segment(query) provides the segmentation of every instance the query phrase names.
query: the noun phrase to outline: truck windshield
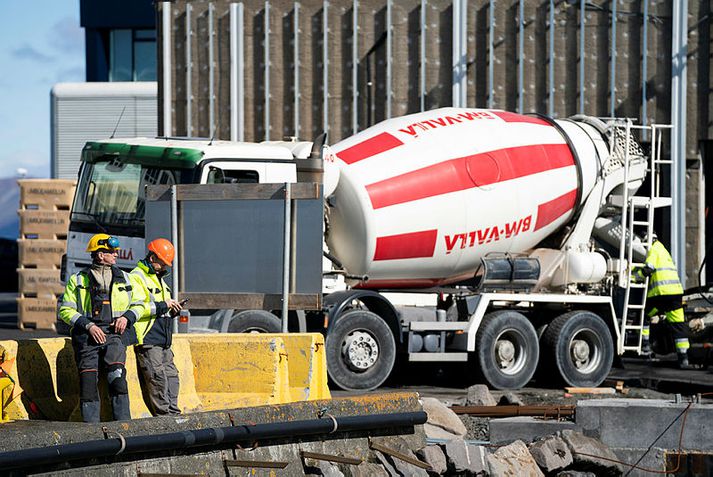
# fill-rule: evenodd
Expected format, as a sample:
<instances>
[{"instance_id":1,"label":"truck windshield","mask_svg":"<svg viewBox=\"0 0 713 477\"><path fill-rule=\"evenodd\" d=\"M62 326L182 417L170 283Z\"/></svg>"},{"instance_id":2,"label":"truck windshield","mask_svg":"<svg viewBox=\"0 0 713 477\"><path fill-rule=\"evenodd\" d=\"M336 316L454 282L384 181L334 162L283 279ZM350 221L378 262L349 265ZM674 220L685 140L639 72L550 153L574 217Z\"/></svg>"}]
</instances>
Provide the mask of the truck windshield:
<instances>
[{"instance_id":1,"label":"truck windshield","mask_svg":"<svg viewBox=\"0 0 713 477\"><path fill-rule=\"evenodd\" d=\"M145 185L165 184L172 185L176 183L175 171L131 163L123 163L115 159L85 164L80 178L70 221L90 223L102 226L143 226L145 211Z\"/></svg>"}]
</instances>

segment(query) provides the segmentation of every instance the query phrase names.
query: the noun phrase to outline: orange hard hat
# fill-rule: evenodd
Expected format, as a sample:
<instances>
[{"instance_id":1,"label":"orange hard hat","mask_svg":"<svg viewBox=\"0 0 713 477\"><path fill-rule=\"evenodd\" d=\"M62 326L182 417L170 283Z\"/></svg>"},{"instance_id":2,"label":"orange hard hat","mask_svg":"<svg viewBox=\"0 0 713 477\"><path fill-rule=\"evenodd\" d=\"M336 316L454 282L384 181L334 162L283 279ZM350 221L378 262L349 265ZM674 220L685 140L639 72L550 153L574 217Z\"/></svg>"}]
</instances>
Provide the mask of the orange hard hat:
<instances>
[{"instance_id":1,"label":"orange hard hat","mask_svg":"<svg viewBox=\"0 0 713 477\"><path fill-rule=\"evenodd\" d=\"M148 250L152 252L162 261L167 265L171 265L174 259L175 255L175 251L174 247L170 241L161 237L150 242L148 246Z\"/></svg>"}]
</instances>

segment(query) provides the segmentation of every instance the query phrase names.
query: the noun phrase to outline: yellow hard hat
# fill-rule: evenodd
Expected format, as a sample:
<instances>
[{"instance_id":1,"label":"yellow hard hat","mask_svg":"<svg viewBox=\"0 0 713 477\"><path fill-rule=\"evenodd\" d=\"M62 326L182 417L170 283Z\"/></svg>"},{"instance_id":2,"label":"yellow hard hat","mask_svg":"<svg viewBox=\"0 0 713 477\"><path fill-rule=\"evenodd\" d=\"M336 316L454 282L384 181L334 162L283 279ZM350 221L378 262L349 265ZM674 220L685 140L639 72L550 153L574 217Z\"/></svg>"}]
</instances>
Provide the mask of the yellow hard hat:
<instances>
[{"instance_id":1,"label":"yellow hard hat","mask_svg":"<svg viewBox=\"0 0 713 477\"><path fill-rule=\"evenodd\" d=\"M86 252L95 252L101 250L119 250L119 241L117 238L104 233L94 234L87 244Z\"/></svg>"}]
</instances>

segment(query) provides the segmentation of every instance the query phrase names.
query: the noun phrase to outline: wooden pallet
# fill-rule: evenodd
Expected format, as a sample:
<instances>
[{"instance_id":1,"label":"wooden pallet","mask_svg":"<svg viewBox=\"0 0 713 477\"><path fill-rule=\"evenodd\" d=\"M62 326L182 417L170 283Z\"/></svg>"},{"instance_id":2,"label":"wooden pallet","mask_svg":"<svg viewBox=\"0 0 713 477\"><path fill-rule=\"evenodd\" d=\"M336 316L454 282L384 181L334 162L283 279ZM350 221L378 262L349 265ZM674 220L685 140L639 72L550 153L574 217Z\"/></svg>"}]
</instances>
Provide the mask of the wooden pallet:
<instances>
[{"instance_id":1,"label":"wooden pallet","mask_svg":"<svg viewBox=\"0 0 713 477\"><path fill-rule=\"evenodd\" d=\"M44 329L56 331L57 309L57 300L54 298L18 298L18 327L22 329Z\"/></svg>"},{"instance_id":2,"label":"wooden pallet","mask_svg":"<svg viewBox=\"0 0 713 477\"><path fill-rule=\"evenodd\" d=\"M51 179L24 179L18 181L20 188L20 209L27 209L52 210L69 210L71 207L75 190L75 181L71 180Z\"/></svg>"},{"instance_id":3,"label":"wooden pallet","mask_svg":"<svg viewBox=\"0 0 713 477\"><path fill-rule=\"evenodd\" d=\"M68 210L64 211L26 210L19 210L18 213L20 217L20 236L24 239L42 239L51 240L66 239L68 233L70 212Z\"/></svg>"},{"instance_id":4,"label":"wooden pallet","mask_svg":"<svg viewBox=\"0 0 713 477\"><path fill-rule=\"evenodd\" d=\"M24 269L22 268L17 270L18 276L18 290L21 297L31 297L35 298L48 297L54 297L64 292L64 286L60 280L60 269Z\"/></svg>"},{"instance_id":5,"label":"wooden pallet","mask_svg":"<svg viewBox=\"0 0 713 477\"><path fill-rule=\"evenodd\" d=\"M60 268L62 257L66 252L66 240L18 239L18 261L20 268L26 269L27 268Z\"/></svg>"}]
</instances>

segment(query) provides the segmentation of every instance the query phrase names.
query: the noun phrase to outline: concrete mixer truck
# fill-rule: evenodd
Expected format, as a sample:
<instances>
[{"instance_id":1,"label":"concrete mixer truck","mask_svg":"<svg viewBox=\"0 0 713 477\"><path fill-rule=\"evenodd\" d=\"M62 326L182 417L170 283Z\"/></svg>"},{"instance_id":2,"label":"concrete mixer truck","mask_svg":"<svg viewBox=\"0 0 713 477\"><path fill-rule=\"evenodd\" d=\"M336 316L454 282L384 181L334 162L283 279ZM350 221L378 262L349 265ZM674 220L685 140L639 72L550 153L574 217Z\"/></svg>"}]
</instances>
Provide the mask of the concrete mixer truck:
<instances>
[{"instance_id":1,"label":"concrete mixer truck","mask_svg":"<svg viewBox=\"0 0 713 477\"><path fill-rule=\"evenodd\" d=\"M580 115L565 120L493 110L444 108L384 121L330 147L314 142L282 141L257 144L170 138L115 139L87 144L72 213L65 269L70 273L86 264L85 242L98 229L119 237L123 245L119 265L129 268L143 252L144 186L153 184L256 183L295 183L305 177L320 178L324 203L324 294L320 309L299 310L299 329L325 332L329 377L343 389L375 389L387 379L397 359L413 362L461 362L496 389L518 388L527 384L539 368L541 378L576 386L597 386L607 377L616 354L640 352L646 283L635 283L632 275L647 246L639 237L651 236L655 208L670 205L670 199L656 195L665 163L660 157L667 126L636 126L627 120L601 120ZM280 331L280 310L216 310L203 322L205 328L231 332ZM644 153L639 140L642 130L650 141L650 152ZM649 174L647 191L637 193Z\"/></svg>"}]
</instances>

